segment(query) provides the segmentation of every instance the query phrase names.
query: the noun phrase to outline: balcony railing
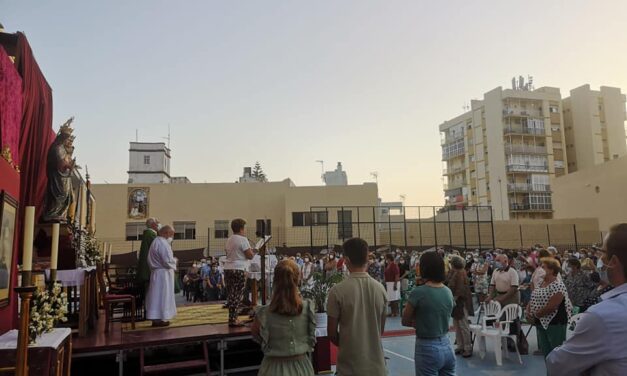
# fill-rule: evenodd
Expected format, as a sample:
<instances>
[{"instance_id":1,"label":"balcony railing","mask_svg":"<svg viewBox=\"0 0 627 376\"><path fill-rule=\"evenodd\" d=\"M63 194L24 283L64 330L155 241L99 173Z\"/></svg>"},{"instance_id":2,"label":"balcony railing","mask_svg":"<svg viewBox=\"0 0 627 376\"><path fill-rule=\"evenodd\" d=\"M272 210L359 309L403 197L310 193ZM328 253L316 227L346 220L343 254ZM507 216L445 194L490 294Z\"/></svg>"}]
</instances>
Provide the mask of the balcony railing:
<instances>
[{"instance_id":1,"label":"balcony railing","mask_svg":"<svg viewBox=\"0 0 627 376\"><path fill-rule=\"evenodd\" d=\"M509 192L550 192L550 184L539 184L517 183L509 183L507 187Z\"/></svg>"},{"instance_id":2,"label":"balcony railing","mask_svg":"<svg viewBox=\"0 0 627 376\"><path fill-rule=\"evenodd\" d=\"M507 172L548 172L548 166L544 165L543 166L531 165L509 164L506 167Z\"/></svg>"},{"instance_id":3,"label":"balcony railing","mask_svg":"<svg viewBox=\"0 0 627 376\"><path fill-rule=\"evenodd\" d=\"M459 134L451 135L443 137L441 141L441 145L443 145L450 144L463 139L465 135L463 133Z\"/></svg>"},{"instance_id":4,"label":"balcony railing","mask_svg":"<svg viewBox=\"0 0 627 376\"><path fill-rule=\"evenodd\" d=\"M515 211L551 211L552 209L552 204L524 204L514 203L510 205L510 210Z\"/></svg>"},{"instance_id":5,"label":"balcony railing","mask_svg":"<svg viewBox=\"0 0 627 376\"><path fill-rule=\"evenodd\" d=\"M503 116L506 117L541 117L542 115L543 114L539 111L535 110L517 109L509 108L504 108L503 111Z\"/></svg>"},{"instance_id":6,"label":"balcony railing","mask_svg":"<svg viewBox=\"0 0 627 376\"><path fill-rule=\"evenodd\" d=\"M514 144L505 144L505 152L509 154L547 154L547 148L543 146L526 145Z\"/></svg>"},{"instance_id":7,"label":"balcony railing","mask_svg":"<svg viewBox=\"0 0 627 376\"><path fill-rule=\"evenodd\" d=\"M442 155L442 160L448 160L465 154L465 149L463 148L448 152L443 152Z\"/></svg>"},{"instance_id":8,"label":"balcony railing","mask_svg":"<svg viewBox=\"0 0 627 376\"><path fill-rule=\"evenodd\" d=\"M462 172L466 169L466 166L464 165L460 166L455 166L451 168L444 168L443 171L443 175L451 175L456 174Z\"/></svg>"},{"instance_id":9,"label":"balcony railing","mask_svg":"<svg viewBox=\"0 0 627 376\"><path fill-rule=\"evenodd\" d=\"M546 133L545 129L539 128L517 127L507 127L505 128L504 129L504 135L516 134L531 135L545 136L547 134Z\"/></svg>"}]
</instances>

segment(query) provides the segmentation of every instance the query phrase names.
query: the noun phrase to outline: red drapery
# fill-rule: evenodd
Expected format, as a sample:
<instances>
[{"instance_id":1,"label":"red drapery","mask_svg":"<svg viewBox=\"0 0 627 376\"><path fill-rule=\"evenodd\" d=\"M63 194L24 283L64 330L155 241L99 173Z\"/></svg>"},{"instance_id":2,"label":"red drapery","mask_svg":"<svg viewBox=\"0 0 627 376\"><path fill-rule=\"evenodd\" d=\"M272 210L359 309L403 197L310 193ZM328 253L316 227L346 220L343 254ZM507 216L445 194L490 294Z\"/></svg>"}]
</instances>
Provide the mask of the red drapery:
<instances>
[{"instance_id":1,"label":"red drapery","mask_svg":"<svg viewBox=\"0 0 627 376\"><path fill-rule=\"evenodd\" d=\"M15 65L23 81L23 115L20 135L19 150L21 177L20 207L22 213L26 206L36 206L36 219L42 212L47 181L46 172L46 158L48 149L56 136L52 128L52 91L36 61L26 37L23 33L18 31L16 60Z\"/></svg>"},{"instance_id":2,"label":"red drapery","mask_svg":"<svg viewBox=\"0 0 627 376\"><path fill-rule=\"evenodd\" d=\"M22 101L22 80L5 50L0 45L0 150L9 147L12 159L15 164L19 165L19 139L22 117L23 104Z\"/></svg>"}]
</instances>

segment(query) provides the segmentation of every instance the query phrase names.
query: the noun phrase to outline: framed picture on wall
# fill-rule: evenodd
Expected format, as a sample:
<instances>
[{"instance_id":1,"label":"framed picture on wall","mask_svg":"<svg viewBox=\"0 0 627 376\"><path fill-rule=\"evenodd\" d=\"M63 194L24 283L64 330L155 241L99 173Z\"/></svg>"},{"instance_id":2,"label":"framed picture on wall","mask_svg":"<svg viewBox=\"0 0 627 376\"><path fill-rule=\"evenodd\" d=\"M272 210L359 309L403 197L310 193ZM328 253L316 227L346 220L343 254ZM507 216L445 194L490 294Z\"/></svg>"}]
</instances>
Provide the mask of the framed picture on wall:
<instances>
[{"instance_id":1,"label":"framed picture on wall","mask_svg":"<svg viewBox=\"0 0 627 376\"><path fill-rule=\"evenodd\" d=\"M13 251L14 247L17 216L17 201L4 191L0 191L0 196L0 308L8 305L11 291L11 287L10 283L11 279Z\"/></svg>"}]
</instances>

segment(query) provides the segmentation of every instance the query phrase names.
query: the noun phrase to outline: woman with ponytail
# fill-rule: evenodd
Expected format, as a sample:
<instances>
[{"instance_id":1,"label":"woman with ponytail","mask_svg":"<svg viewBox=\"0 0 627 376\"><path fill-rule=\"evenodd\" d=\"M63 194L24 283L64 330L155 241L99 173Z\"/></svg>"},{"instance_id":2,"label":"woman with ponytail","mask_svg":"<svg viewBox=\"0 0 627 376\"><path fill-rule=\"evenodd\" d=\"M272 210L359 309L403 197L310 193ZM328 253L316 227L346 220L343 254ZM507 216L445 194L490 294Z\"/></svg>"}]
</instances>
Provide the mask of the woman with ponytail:
<instances>
[{"instance_id":1,"label":"woman with ponytail","mask_svg":"<svg viewBox=\"0 0 627 376\"><path fill-rule=\"evenodd\" d=\"M298 265L293 261L288 259L278 263L274 271L272 300L269 305L260 307L256 313L256 317L251 329L254 338L260 343L264 356L258 375L263 376L314 376L314 371L308 355L312 352L315 344L315 324L314 303L301 297L299 289L300 271Z\"/></svg>"}]
</instances>

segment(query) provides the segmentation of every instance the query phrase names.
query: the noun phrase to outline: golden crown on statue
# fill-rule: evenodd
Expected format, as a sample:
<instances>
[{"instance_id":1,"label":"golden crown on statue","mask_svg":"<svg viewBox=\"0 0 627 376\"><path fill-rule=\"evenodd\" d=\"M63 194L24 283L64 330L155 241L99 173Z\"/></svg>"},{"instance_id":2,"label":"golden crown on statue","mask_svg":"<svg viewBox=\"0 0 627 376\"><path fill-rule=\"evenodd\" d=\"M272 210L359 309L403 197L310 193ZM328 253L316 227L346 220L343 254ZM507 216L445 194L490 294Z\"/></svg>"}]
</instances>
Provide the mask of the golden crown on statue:
<instances>
[{"instance_id":1,"label":"golden crown on statue","mask_svg":"<svg viewBox=\"0 0 627 376\"><path fill-rule=\"evenodd\" d=\"M72 123L74 119L74 118L72 115L60 128L58 134L72 134L73 130L73 129L71 126ZM71 137L74 138L74 136Z\"/></svg>"}]
</instances>

